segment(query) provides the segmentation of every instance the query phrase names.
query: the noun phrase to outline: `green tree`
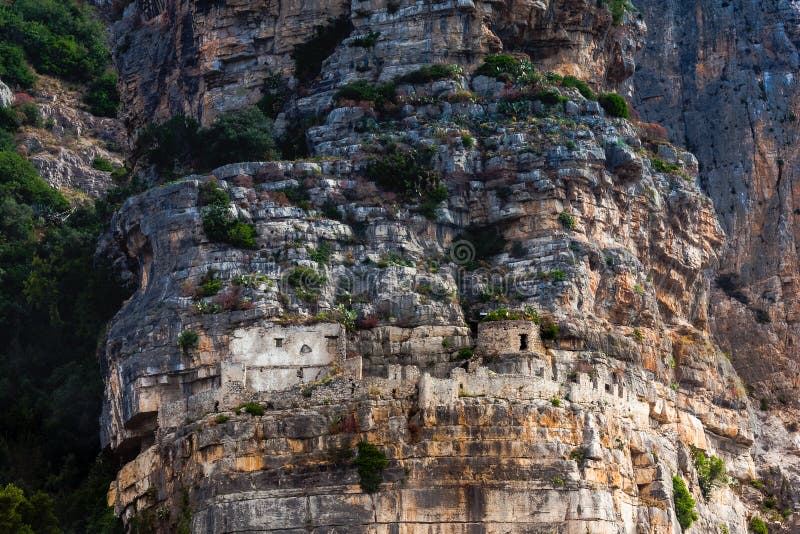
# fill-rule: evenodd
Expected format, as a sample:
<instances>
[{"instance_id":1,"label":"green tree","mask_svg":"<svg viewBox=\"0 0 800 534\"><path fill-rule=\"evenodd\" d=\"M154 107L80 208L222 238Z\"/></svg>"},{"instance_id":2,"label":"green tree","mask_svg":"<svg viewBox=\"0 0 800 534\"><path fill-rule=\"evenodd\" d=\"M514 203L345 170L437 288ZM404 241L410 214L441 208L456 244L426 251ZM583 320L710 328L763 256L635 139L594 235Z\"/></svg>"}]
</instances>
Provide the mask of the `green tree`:
<instances>
[{"instance_id":1,"label":"green tree","mask_svg":"<svg viewBox=\"0 0 800 534\"><path fill-rule=\"evenodd\" d=\"M202 153L205 166L211 168L230 163L245 161L261 161L274 159L276 155L275 144L272 133L272 122L257 107L249 107L240 110L224 113L217 118L210 127L201 131L202 143L203 148Z\"/></svg>"},{"instance_id":2,"label":"green tree","mask_svg":"<svg viewBox=\"0 0 800 534\"><path fill-rule=\"evenodd\" d=\"M672 476L673 486L673 495L676 515L679 523L683 530L688 529L694 521L699 518L695 510L695 501L689 492L683 479L678 476Z\"/></svg>"}]
</instances>

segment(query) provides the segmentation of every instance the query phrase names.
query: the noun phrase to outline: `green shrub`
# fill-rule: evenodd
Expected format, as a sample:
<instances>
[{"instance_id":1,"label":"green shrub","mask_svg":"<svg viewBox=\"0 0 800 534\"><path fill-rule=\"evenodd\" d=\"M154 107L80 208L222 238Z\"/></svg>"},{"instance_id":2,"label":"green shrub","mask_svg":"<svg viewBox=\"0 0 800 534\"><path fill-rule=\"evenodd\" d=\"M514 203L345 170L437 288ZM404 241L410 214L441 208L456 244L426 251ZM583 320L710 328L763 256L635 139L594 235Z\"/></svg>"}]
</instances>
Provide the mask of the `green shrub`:
<instances>
[{"instance_id":1,"label":"green shrub","mask_svg":"<svg viewBox=\"0 0 800 534\"><path fill-rule=\"evenodd\" d=\"M317 263L321 265L326 264L329 260L333 250L329 243L323 241L318 248L314 249L310 249L309 254L311 259Z\"/></svg>"},{"instance_id":2,"label":"green shrub","mask_svg":"<svg viewBox=\"0 0 800 534\"><path fill-rule=\"evenodd\" d=\"M100 157L98 157L93 160L92 165L93 168L104 172L113 172L114 168L111 162L107 159Z\"/></svg>"},{"instance_id":3,"label":"green shrub","mask_svg":"<svg viewBox=\"0 0 800 534\"><path fill-rule=\"evenodd\" d=\"M9 196L20 202L40 205L42 207L59 211L63 211L69 208L69 204L63 196L39 177L38 173L31 163L19 154L15 152L6 151L0 153L0 197Z\"/></svg>"},{"instance_id":4,"label":"green shrub","mask_svg":"<svg viewBox=\"0 0 800 534\"><path fill-rule=\"evenodd\" d=\"M694 521L699 518L695 510L695 501L689 492L683 479L678 476L672 476L673 486L673 497L677 519L680 526L685 530L689 528Z\"/></svg>"},{"instance_id":5,"label":"green shrub","mask_svg":"<svg viewBox=\"0 0 800 534\"><path fill-rule=\"evenodd\" d=\"M261 405L255 402L248 402L239 407L241 410L253 416L263 416L265 412L265 408Z\"/></svg>"},{"instance_id":6,"label":"green shrub","mask_svg":"<svg viewBox=\"0 0 800 534\"><path fill-rule=\"evenodd\" d=\"M196 292L196 296L201 298L204 297L208 297L216 295L222 289L223 285L222 281L216 278L216 270L209 268L204 275Z\"/></svg>"},{"instance_id":7,"label":"green shrub","mask_svg":"<svg viewBox=\"0 0 800 534\"><path fill-rule=\"evenodd\" d=\"M17 44L23 49L28 60L39 72L77 81L88 81L101 74L111 58L104 41L105 37L103 26L93 18L90 9L70 0L18 0L9 4L0 3L0 40Z\"/></svg>"},{"instance_id":8,"label":"green shrub","mask_svg":"<svg viewBox=\"0 0 800 534\"><path fill-rule=\"evenodd\" d=\"M463 75L463 69L457 65L436 64L423 67L403 75L395 80L399 83L419 84L448 79L456 79Z\"/></svg>"},{"instance_id":9,"label":"green shrub","mask_svg":"<svg viewBox=\"0 0 800 534\"><path fill-rule=\"evenodd\" d=\"M565 229L572 230L576 228L577 223L575 217L571 214L567 212L560 212L558 219L561 224Z\"/></svg>"},{"instance_id":10,"label":"green shrub","mask_svg":"<svg viewBox=\"0 0 800 534\"><path fill-rule=\"evenodd\" d=\"M482 321L486 322L497 321L520 320L524 319L521 313L514 312L509 310L505 308L499 308L488 313L483 317Z\"/></svg>"},{"instance_id":11,"label":"green shrub","mask_svg":"<svg viewBox=\"0 0 800 534\"><path fill-rule=\"evenodd\" d=\"M395 96L395 83L373 84L365 80L357 80L340 87L335 94L335 100L348 100L374 102L376 106L380 108L385 104L394 100Z\"/></svg>"},{"instance_id":12,"label":"green shrub","mask_svg":"<svg viewBox=\"0 0 800 534\"><path fill-rule=\"evenodd\" d=\"M249 107L220 114L209 128L199 131L201 146L196 147L198 157L205 165L207 169L231 163L247 161L262 161L271 160L277 157L272 131L272 122L257 107Z\"/></svg>"},{"instance_id":13,"label":"green shrub","mask_svg":"<svg viewBox=\"0 0 800 534\"><path fill-rule=\"evenodd\" d=\"M270 74L265 78L263 89L263 95L256 105L267 118L275 119L285 106L291 95L291 92L285 80L278 74Z\"/></svg>"},{"instance_id":14,"label":"green shrub","mask_svg":"<svg viewBox=\"0 0 800 534\"><path fill-rule=\"evenodd\" d=\"M217 185L216 181L207 181L200 185L198 199L201 206L215 205L224 207L228 205L230 199L228 193Z\"/></svg>"},{"instance_id":15,"label":"green shrub","mask_svg":"<svg viewBox=\"0 0 800 534\"><path fill-rule=\"evenodd\" d=\"M482 65L478 67L475 74L493 77L507 82L522 81L535 73L535 68L531 62L526 60L521 60L506 54L490 55L485 57Z\"/></svg>"},{"instance_id":16,"label":"green shrub","mask_svg":"<svg viewBox=\"0 0 800 534\"><path fill-rule=\"evenodd\" d=\"M229 421L230 417L226 415L222 414L220 414L215 417L215 422L218 424L223 424Z\"/></svg>"},{"instance_id":17,"label":"green shrub","mask_svg":"<svg viewBox=\"0 0 800 534\"><path fill-rule=\"evenodd\" d=\"M113 72L109 71L104 73L92 81L84 98L84 102L89 106L92 115L103 117L116 117L120 103L117 88L117 75Z\"/></svg>"},{"instance_id":18,"label":"green shrub","mask_svg":"<svg viewBox=\"0 0 800 534\"><path fill-rule=\"evenodd\" d=\"M755 534L769 534L769 531L765 521L758 516L754 516L750 521L749 526L749 530Z\"/></svg>"},{"instance_id":19,"label":"green shrub","mask_svg":"<svg viewBox=\"0 0 800 534\"><path fill-rule=\"evenodd\" d=\"M634 9L633 5L631 4L629 0L608 0L608 6L612 16L613 25L617 25L621 24L625 11L633 11Z\"/></svg>"},{"instance_id":20,"label":"green shrub","mask_svg":"<svg viewBox=\"0 0 800 534\"><path fill-rule=\"evenodd\" d=\"M558 338L559 334L559 328L557 324L550 322L545 322L540 325L540 335L543 340L554 340Z\"/></svg>"},{"instance_id":21,"label":"green shrub","mask_svg":"<svg viewBox=\"0 0 800 534\"><path fill-rule=\"evenodd\" d=\"M595 94L588 85L587 83L573 76L568 76L564 77L561 81L561 85L564 87L570 87L577 88L581 95L588 100L594 101L597 100L597 96Z\"/></svg>"},{"instance_id":22,"label":"green shrub","mask_svg":"<svg viewBox=\"0 0 800 534\"><path fill-rule=\"evenodd\" d=\"M197 155L202 145L199 133L199 124L195 119L182 115L177 115L162 123L158 124L150 124L144 128L137 140L137 153L146 156L149 161L161 170L174 174L187 167L192 167L196 163Z\"/></svg>"},{"instance_id":23,"label":"green shrub","mask_svg":"<svg viewBox=\"0 0 800 534\"><path fill-rule=\"evenodd\" d=\"M213 241L224 242L239 248L253 248L255 245L256 230L254 225L240 220L233 215L227 206L214 205L205 209L202 216L203 228L208 238Z\"/></svg>"},{"instance_id":24,"label":"green shrub","mask_svg":"<svg viewBox=\"0 0 800 534\"><path fill-rule=\"evenodd\" d=\"M603 93L597 98L600 104L608 115L614 117L618 117L626 119L630 119L630 116L627 103L623 97L616 93Z\"/></svg>"},{"instance_id":25,"label":"green shrub","mask_svg":"<svg viewBox=\"0 0 800 534\"><path fill-rule=\"evenodd\" d=\"M382 481L382 475L383 471L388 464L387 456L374 445L366 441L362 441L357 445L358 453L354 461L358 471L361 489L366 493L373 493L377 492Z\"/></svg>"},{"instance_id":26,"label":"green shrub","mask_svg":"<svg viewBox=\"0 0 800 534\"><path fill-rule=\"evenodd\" d=\"M35 493L27 498L24 491L13 484L9 483L4 487L0 487L0 526L4 532L11 534L24 534L43 533L58 534L62 532L58 525L58 521L54 512L54 502L49 496L41 492Z\"/></svg>"},{"instance_id":27,"label":"green shrub","mask_svg":"<svg viewBox=\"0 0 800 534\"><path fill-rule=\"evenodd\" d=\"M561 104L567 101L568 98L560 94L557 90L551 89L545 89L534 95L534 100L538 100L547 105L554 105Z\"/></svg>"},{"instance_id":28,"label":"green shrub","mask_svg":"<svg viewBox=\"0 0 800 534\"><path fill-rule=\"evenodd\" d=\"M440 185L441 173L430 168L430 162L433 152L410 149L404 150L393 145L388 148L386 153L369 161L366 171L367 177L374 181L383 188L417 198L423 198L429 193L435 195L443 193L441 188L438 193L434 190Z\"/></svg>"},{"instance_id":29,"label":"green shrub","mask_svg":"<svg viewBox=\"0 0 800 534\"><path fill-rule=\"evenodd\" d=\"M650 159L652 167L656 172L665 173L674 173L679 171L680 169L677 165L673 164L669 164L658 158L652 157Z\"/></svg>"},{"instance_id":30,"label":"green shrub","mask_svg":"<svg viewBox=\"0 0 800 534\"><path fill-rule=\"evenodd\" d=\"M290 271L286 280L292 288L318 292L322 285L326 282L327 278L324 274L318 273L315 269L304 266L297 266Z\"/></svg>"},{"instance_id":31,"label":"green shrub","mask_svg":"<svg viewBox=\"0 0 800 534\"><path fill-rule=\"evenodd\" d=\"M569 455L569 459L575 461L579 466L583 466L586 461L586 450L582 447L576 447L570 451Z\"/></svg>"},{"instance_id":32,"label":"green shrub","mask_svg":"<svg viewBox=\"0 0 800 534\"><path fill-rule=\"evenodd\" d=\"M42 121L41 114L37 105L30 102L29 102L14 106L22 116L22 124L33 126L38 128L42 126Z\"/></svg>"},{"instance_id":33,"label":"green shrub","mask_svg":"<svg viewBox=\"0 0 800 534\"><path fill-rule=\"evenodd\" d=\"M320 74L324 60L330 56L341 42L350 35L353 30L353 26L349 15L346 14L337 19L329 19L327 25L315 27L315 35L307 42L296 46L292 53L295 64L295 76L303 82L309 82Z\"/></svg>"},{"instance_id":34,"label":"green shrub","mask_svg":"<svg viewBox=\"0 0 800 534\"><path fill-rule=\"evenodd\" d=\"M197 348L199 341L199 335L195 332L191 330L184 330L178 337L177 344L178 346L184 354L188 354L190 350Z\"/></svg>"},{"instance_id":35,"label":"green shrub","mask_svg":"<svg viewBox=\"0 0 800 534\"><path fill-rule=\"evenodd\" d=\"M457 359L460 360L467 360L473 357L474 353L474 349L467 347L465 347L458 350L457 355Z\"/></svg>"},{"instance_id":36,"label":"green shrub","mask_svg":"<svg viewBox=\"0 0 800 534\"><path fill-rule=\"evenodd\" d=\"M25 61L23 49L13 43L0 42L0 80L12 86L16 86L22 88L28 88L32 87L35 81L35 76Z\"/></svg>"},{"instance_id":37,"label":"green shrub","mask_svg":"<svg viewBox=\"0 0 800 534\"><path fill-rule=\"evenodd\" d=\"M727 477L724 462L722 459L714 455L706 455L704 451L693 447L692 452L695 467L697 471L700 489L704 497L708 498L715 487L721 484L727 483Z\"/></svg>"},{"instance_id":38,"label":"green shrub","mask_svg":"<svg viewBox=\"0 0 800 534\"><path fill-rule=\"evenodd\" d=\"M552 397L550 401L552 406L554 407L558 407L561 405L561 401L559 398L555 397Z\"/></svg>"}]
</instances>

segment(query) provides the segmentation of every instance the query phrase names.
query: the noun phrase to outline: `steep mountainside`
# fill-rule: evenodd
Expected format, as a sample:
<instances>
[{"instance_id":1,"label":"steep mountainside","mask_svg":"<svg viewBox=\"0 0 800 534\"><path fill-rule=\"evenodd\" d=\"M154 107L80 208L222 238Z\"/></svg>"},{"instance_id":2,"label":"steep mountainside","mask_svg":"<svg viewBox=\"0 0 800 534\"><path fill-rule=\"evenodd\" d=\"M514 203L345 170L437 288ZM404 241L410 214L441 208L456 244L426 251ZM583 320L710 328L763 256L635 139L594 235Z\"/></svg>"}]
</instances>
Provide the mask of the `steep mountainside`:
<instances>
[{"instance_id":1,"label":"steep mountainside","mask_svg":"<svg viewBox=\"0 0 800 534\"><path fill-rule=\"evenodd\" d=\"M310 157L293 161L235 163L159 186L124 203L98 252L111 259L139 288L111 323L103 350L106 382L102 440L124 463L108 497L134 531L251 532L680 532L746 532L764 518L772 532L794 529L792 470L768 471L769 464L790 454L793 434L754 409L733 363L719 347L740 346L730 321L746 321L725 296L739 290L739 276L726 276L740 248L724 249L726 230L746 239L727 215L720 227L712 202L696 185L698 181L719 202L725 176L665 141L660 126L628 120L618 98L598 91L633 92L645 117L665 123L679 145L695 134L701 156L720 129L693 132L675 114L695 95L673 100L644 91L682 76L686 57L657 59L643 21L624 2L556 2L406 1L221 3L169 0L131 3L113 29L125 120L134 137L145 124L181 113L207 124L225 111L256 103L273 116L284 144L298 138ZM656 43L684 44L648 17ZM772 313L755 297L744 309L756 319ZM632 81L637 56L648 67ZM742 167L742 184L754 180Z\"/></svg>"}]
</instances>

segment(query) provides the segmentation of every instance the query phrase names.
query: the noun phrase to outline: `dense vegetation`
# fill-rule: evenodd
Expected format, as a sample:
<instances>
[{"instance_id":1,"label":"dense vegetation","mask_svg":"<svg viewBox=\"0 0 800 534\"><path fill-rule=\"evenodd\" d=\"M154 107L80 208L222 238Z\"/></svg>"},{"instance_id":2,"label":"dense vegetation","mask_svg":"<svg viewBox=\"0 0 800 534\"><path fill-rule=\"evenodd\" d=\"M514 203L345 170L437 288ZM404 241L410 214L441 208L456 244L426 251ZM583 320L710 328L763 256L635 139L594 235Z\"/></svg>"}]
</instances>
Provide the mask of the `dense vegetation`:
<instances>
[{"instance_id":1,"label":"dense vegetation","mask_svg":"<svg viewBox=\"0 0 800 534\"><path fill-rule=\"evenodd\" d=\"M272 133L272 123L258 107L250 107L221 114L208 128L201 128L196 120L182 115L176 116L161 124L152 124L145 128L137 142L137 155L145 157L170 179L174 177L194 171L207 170L229 163L245 161L261 161L275 159L278 155Z\"/></svg>"},{"instance_id":2,"label":"dense vegetation","mask_svg":"<svg viewBox=\"0 0 800 534\"><path fill-rule=\"evenodd\" d=\"M58 504L54 511L68 531L89 532L89 522L106 521L113 526L113 518L108 517L103 498L112 471L107 462L95 460L99 452L98 421L102 386L96 352L99 336L106 322L117 309L125 295L106 267L95 263L93 258L97 237L109 218L112 206L106 200L71 210L65 198L41 180L32 165L15 152L2 151L0 157L0 320L7 327L0 331L0 438L0 482L16 484L43 506L44 500L36 498L36 492L43 491L53 496Z\"/></svg>"},{"instance_id":3,"label":"dense vegetation","mask_svg":"<svg viewBox=\"0 0 800 534\"><path fill-rule=\"evenodd\" d=\"M25 124L41 126L42 120L34 103L24 100L12 107L0 108L0 322L5 326L0 332L0 472L0 531L12 533L108 533L118 531L119 524L105 504L105 495L116 466L100 454L98 437L102 384L96 351L104 326L126 295L105 264L93 258L98 236L127 190L116 190L104 200L73 207L64 196L42 180L33 166L14 150L16 129ZM115 115L118 101L114 75L108 72L109 54L103 39L103 29L87 9L72 0L20 0L0 3L0 79L18 91L36 86L36 73L55 76L89 87L86 100L95 114Z\"/></svg>"},{"instance_id":4,"label":"dense vegetation","mask_svg":"<svg viewBox=\"0 0 800 534\"><path fill-rule=\"evenodd\" d=\"M699 518L695 509L695 502L682 478L678 476L672 476L673 486L673 493L676 515L679 523L683 530L688 529L694 521Z\"/></svg>"},{"instance_id":5,"label":"dense vegetation","mask_svg":"<svg viewBox=\"0 0 800 534\"><path fill-rule=\"evenodd\" d=\"M36 72L90 85L87 102L94 114L105 116L116 116L119 101L114 74L107 72L111 56L104 40L103 26L91 15L90 9L73 0L16 0L12 2L0 2L0 80L22 89L31 87L36 80L31 65Z\"/></svg>"},{"instance_id":6,"label":"dense vegetation","mask_svg":"<svg viewBox=\"0 0 800 534\"><path fill-rule=\"evenodd\" d=\"M358 471L361 489L366 493L373 493L377 492L383 479L383 471L388 465L386 454L373 444L363 441L357 444L358 453L354 461Z\"/></svg>"}]
</instances>

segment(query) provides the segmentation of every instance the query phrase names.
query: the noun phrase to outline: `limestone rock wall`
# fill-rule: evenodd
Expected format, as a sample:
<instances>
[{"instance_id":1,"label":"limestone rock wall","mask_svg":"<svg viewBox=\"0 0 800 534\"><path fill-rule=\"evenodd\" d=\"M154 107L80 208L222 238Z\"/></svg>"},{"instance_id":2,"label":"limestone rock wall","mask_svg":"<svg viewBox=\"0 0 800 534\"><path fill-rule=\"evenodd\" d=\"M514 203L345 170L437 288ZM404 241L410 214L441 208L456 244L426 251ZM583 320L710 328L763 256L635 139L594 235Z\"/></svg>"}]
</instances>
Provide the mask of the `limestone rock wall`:
<instances>
[{"instance_id":1,"label":"limestone rock wall","mask_svg":"<svg viewBox=\"0 0 800 534\"><path fill-rule=\"evenodd\" d=\"M304 83L314 92L329 89L351 78L387 79L429 63L452 63L475 67L486 53L509 49L530 54L546 68L582 76L598 86L617 87L633 73L633 55L640 46L645 26L630 16L622 26L613 26L609 10L590 0L527 2L469 0L421 1L367 0L363 1L321 0L310 2L274 0L267 2L197 2L186 0L164 0L157 2L136 1L129 4L122 19L114 25L114 57L119 72L123 98L123 116L131 132L149 122L163 120L181 112L209 123L219 112L255 103L263 94L265 80L274 75L284 77L295 88L293 50L338 19L349 20L352 29L341 44L331 50L317 81ZM354 44L358 39L373 34L374 45L365 47Z\"/></svg>"},{"instance_id":2,"label":"limestone rock wall","mask_svg":"<svg viewBox=\"0 0 800 534\"><path fill-rule=\"evenodd\" d=\"M677 528L671 496L672 472L684 473L699 502L699 531L745 532L750 505L726 485L706 500L698 493L690 446L724 457L731 478L745 482L756 474L748 397L730 363L708 338L708 276L723 238L710 204L689 178L697 171L690 155L673 148L681 172L665 173L653 169L654 147L643 144L631 122L606 118L598 106L571 90L563 90L568 103L518 116L497 110L503 86L485 90L482 103L411 105L400 132L379 119L380 133L358 131L364 107L338 107L308 137L321 161L233 164L148 191L126 202L101 247L141 287L112 322L103 355L108 366L103 439L125 462L109 497L128 522L150 516L155 529L169 531L188 509L194 532L276 531L416 532L426 524L438 532L500 531L617 532L674 532ZM442 172L449 196L428 219L414 202L377 190L361 177L379 134L388 141L436 145L432 165ZM211 181L230 193L230 209L257 226L257 248L248 251L209 241L203 231L199 190ZM378 494L363 493L348 454L361 439L378 445L390 459ZM324 362L314 355L330 341L319 327L344 302L359 318L323 374L304 372ZM533 321L478 323L483 314L499 307L538 310L544 323L559 326L555 339L542 340ZM285 347L271 346L287 329L318 338L283 362ZM298 266L317 271L315 298L308 298L310 286L289 281ZM197 288L211 268L223 286L218 296L198 296ZM230 373L246 361L247 372L269 372L269 380L249 382ZM197 347L183 353L176 340L187 328L199 334ZM285 191L302 186L309 198L302 206L288 202ZM446 90L485 87L485 80L465 78ZM264 405L266 414L254 416L239 408L247 401ZM486 238L501 243L489 253L480 252ZM464 144L466 134L481 139L478 147ZM560 214L571 213L575 224L565 227ZM279 367L303 372L281 378Z\"/></svg>"}]
</instances>

